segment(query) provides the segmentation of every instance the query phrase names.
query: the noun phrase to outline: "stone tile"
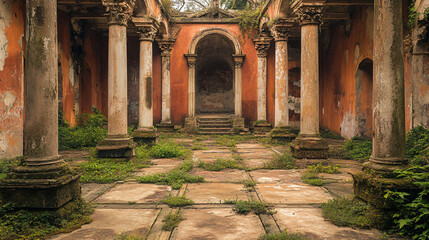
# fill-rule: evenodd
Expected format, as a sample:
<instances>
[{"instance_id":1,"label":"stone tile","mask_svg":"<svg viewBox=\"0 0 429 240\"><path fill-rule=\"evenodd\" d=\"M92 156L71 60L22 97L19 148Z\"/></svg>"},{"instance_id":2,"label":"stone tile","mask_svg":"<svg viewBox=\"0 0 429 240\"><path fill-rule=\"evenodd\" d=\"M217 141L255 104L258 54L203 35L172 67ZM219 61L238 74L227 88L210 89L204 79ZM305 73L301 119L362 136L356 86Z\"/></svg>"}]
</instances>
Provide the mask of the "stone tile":
<instances>
[{"instance_id":1,"label":"stone tile","mask_svg":"<svg viewBox=\"0 0 429 240\"><path fill-rule=\"evenodd\" d=\"M260 159L262 158L254 159L248 159L244 158L244 162L246 167L251 169L260 168L264 167L264 164L272 160L270 159Z\"/></svg>"},{"instance_id":2,"label":"stone tile","mask_svg":"<svg viewBox=\"0 0 429 240\"><path fill-rule=\"evenodd\" d=\"M82 184L82 193L81 195L85 201L90 202L97 198L98 197L114 185L112 184L101 184L93 183L89 183L87 184Z\"/></svg>"},{"instance_id":3,"label":"stone tile","mask_svg":"<svg viewBox=\"0 0 429 240\"><path fill-rule=\"evenodd\" d=\"M199 168L194 168L191 173L192 175L199 176L203 176L205 181L208 182L230 182L239 183L243 181L244 180L249 178L249 176L245 171L241 170L231 169L227 169L220 171L207 171L203 169Z\"/></svg>"},{"instance_id":4,"label":"stone tile","mask_svg":"<svg viewBox=\"0 0 429 240\"><path fill-rule=\"evenodd\" d=\"M303 204L322 203L332 199L332 197L328 192L328 191L320 187L313 186L305 184L297 183L274 183L272 184L257 184L256 186L257 190L264 201L268 203L299 204Z\"/></svg>"},{"instance_id":5,"label":"stone tile","mask_svg":"<svg viewBox=\"0 0 429 240\"><path fill-rule=\"evenodd\" d=\"M84 225L81 228L70 233L59 235L51 239L58 240L81 240L85 239L98 240L113 240L119 234L123 233L132 235L145 236L147 235L153 222L154 222L160 210L152 209L95 209L94 213L90 217L94 220L90 224Z\"/></svg>"},{"instance_id":6,"label":"stone tile","mask_svg":"<svg viewBox=\"0 0 429 240\"><path fill-rule=\"evenodd\" d=\"M255 181L259 183L268 183L287 182L302 182L301 179L301 175L299 170L291 169L293 170L273 170L259 169L261 170L257 170L250 172L250 173Z\"/></svg>"},{"instance_id":7,"label":"stone tile","mask_svg":"<svg viewBox=\"0 0 429 240\"><path fill-rule=\"evenodd\" d=\"M277 212L274 216L281 229L287 229L289 233L294 233L299 231L310 239L315 240L335 239L336 240L353 240L351 239L362 240L379 239L378 237L382 234L376 230L355 230L350 228L338 227L329 222L324 220L322 216L322 212L320 208L308 207L306 208L276 208Z\"/></svg>"},{"instance_id":8,"label":"stone tile","mask_svg":"<svg viewBox=\"0 0 429 240\"><path fill-rule=\"evenodd\" d=\"M330 191L335 195L339 197L341 196L344 197L354 196L353 187L353 183L332 183L324 186L324 187Z\"/></svg>"},{"instance_id":9,"label":"stone tile","mask_svg":"<svg viewBox=\"0 0 429 240\"><path fill-rule=\"evenodd\" d=\"M249 149L267 149L266 147L258 143L238 143L240 144L236 144L236 149L240 151L245 151Z\"/></svg>"},{"instance_id":10,"label":"stone tile","mask_svg":"<svg viewBox=\"0 0 429 240\"><path fill-rule=\"evenodd\" d=\"M343 173L335 174L333 174L321 173L319 176L325 179L330 180L340 181L344 182L347 181L351 181L353 180L352 176L345 171L343 170L345 169L341 169L339 170Z\"/></svg>"},{"instance_id":11,"label":"stone tile","mask_svg":"<svg viewBox=\"0 0 429 240\"><path fill-rule=\"evenodd\" d=\"M167 197L171 190L170 186L150 184L130 183L126 183L124 184L120 184L115 187L100 197L94 202L99 203L126 203L130 202L143 203L151 203L156 202Z\"/></svg>"},{"instance_id":12,"label":"stone tile","mask_svg":"<svg viewBox=\"0 0 429 240\"><path fill-rule=\"evenodd\" d=\"M274 153L275 152L270 149L267 148L263 149L246 149L238 150L238 152L242 158L247 159L272 159Z\"/></svg>"},{"instance_id":13,"label":"stone tile","mask_svg":"<svg viewBox=\"0 0 429 240\"><path fill-rule=\"evenodd\" d=\"M191 199L196 203L219 203L225 200L236 200L234 199L243 200L247 200L247 196L244 187L243 189L243 184L221 183L196 183L194 184L188 184L187 187L186 196Z\"/></svg>"},{"instance_id":14,"label":"stone tile","mask_svg":"<svg viewBox=\"0 0 429 240\"><path fill-rule=\"evenodd\" d=\"M210 159L214 160L218 158L231 159L232 159L232 154L230 150L228 149L221 149L217 148L217 149L204 150L200 150L194 151L194 159L198 159L203 160L205 161Z\"/></svg>"},{"instance_id":15,"label":"stone tile","mask_svg":"<svg viewBox=\"0 0 429 240\"><path fill-rule=\"evenodd\" d=\"M257 239L259 235L265 233L264 229L258 217L254 214L242 215L237 215L230 209L184 209L183 214L186 219L179 224L174 239L181 240L201 239L220 240L252 239Z\"/></svg>"},{"instance_id":16,"label":"stone tile","mask_svg":"<svg viewBox=\"0 0 429 240\"><path fill-rule=\"evenodd\" d=\"M184 160L172 159L155 159L151 161L154 165L148 168L143 168L138 170L133 174L139 177L141 176L167 172L172 170L180 165L183 161Z\"/></svg>"}]
</instances>

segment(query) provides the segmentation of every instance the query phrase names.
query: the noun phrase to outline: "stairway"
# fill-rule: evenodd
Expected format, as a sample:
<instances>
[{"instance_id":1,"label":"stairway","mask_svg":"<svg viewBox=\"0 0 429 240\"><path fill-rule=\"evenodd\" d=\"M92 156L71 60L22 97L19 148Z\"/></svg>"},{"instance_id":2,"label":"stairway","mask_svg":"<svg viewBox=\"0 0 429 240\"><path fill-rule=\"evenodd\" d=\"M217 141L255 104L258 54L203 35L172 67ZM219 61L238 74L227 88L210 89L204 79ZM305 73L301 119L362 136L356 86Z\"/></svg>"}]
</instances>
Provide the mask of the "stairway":
<instances>
[{"instance_id":1,"label":"stairway","mask_svg":"<svg viewBox=\"0 0 429 240\"><path fill-rule=\"evenodd\" d=\"M198 132L199 134L208 135L229 135L234 133L232 132L233 126L233 117L230 115L216 115L212 114L214 115L206 115L198 116L197 119Z\"/></svg>"}]
</instances>

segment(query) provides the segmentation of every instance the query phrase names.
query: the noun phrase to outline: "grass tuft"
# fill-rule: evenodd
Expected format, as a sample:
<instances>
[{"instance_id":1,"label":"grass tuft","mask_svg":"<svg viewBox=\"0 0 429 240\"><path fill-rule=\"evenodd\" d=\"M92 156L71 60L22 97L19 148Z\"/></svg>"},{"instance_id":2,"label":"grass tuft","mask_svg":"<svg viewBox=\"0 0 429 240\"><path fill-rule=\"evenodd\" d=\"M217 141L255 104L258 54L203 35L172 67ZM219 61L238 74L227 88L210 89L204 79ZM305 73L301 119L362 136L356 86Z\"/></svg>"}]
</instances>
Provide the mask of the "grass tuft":
<instances>
[{"instance_id":1,"label":"grass tuft","mask_svg":"<svg viewBox=\"0 0 429 240\"><path fill-rule=\"evenodd\" d=\"M174 142L166 141L167 142L162 142L155 145L150 148L144 145L136 148L136 153L138 158L146 159L147 158L185 158L188 153L188 152L185 148Z\"/></svg>"},{"instance_id":2,"label":"grass tuft","mask_svg":"<svg viewBox=\"0 0 429 240\"><path fill-rule=\"evenodd\" d=\"M272 207L267 204L258 201L254 201L252 200L248 201L238 200L235 204L233 211L237 212L239 214L245 214L245 215L251 212L252 212L258 215L261 214L273 214L274 212L272 208Z\"/></svg>"},{"instance_id":3,"label":"grass tuft","mask_svg":"<svg viewBox=\"0 0 429 240\"><path fill-rule=\"evenodd\" d=\"M193 205L194 203L194 201L190 199L189 199L185 196L173 196L169 195L166 199L160 201L160 203L165 204L166 204L171 207L179 207Z\"/></svg>"},{"instance_id":4,"label":"grass tuft","mask_svg":"<svg viewBox=\"0 0 429 240\"><path fill-rule=\"evenodd\" d=\"M323 185L331 183L331 181L329 181L319 178L318 173L311 172L309 171L305 171L302 177L302 181L305 183L315 186L323 186Z\"/></svg>"},{"instance_id":5,"label":"grass tuft","mask_svg":"<svg viewBox=\"0 0 429 240\"><path fill-rule=\"evenodd\" d=\"M306 239L301 233L297 233L289 234L286 229L285 231L284 231L280 233L267 234L261 235L258 238L258 240L302 240Z\"/></svg>"},{"instance_id":6,"label":"grass tuft","mask_svg":"<svg viewBox=\"0 0 429 240\"><path fill-rule=\"evenodd\" d=\"M204 169L208 171L220 171L226 169L235 169L239 168L239 166L236 161L229 159L218 158L215 162L211 163L207 163L203 161L199 161L197 166Z\"/></svg>"},{"instance_id":7,"label":"grass tuft","mask_svg":"<svg viewBox=\"0 0 429 240\"><path fill-rule=\"evenodd\" d=\"M275 155L269 162L265 162L263 166L264 169L294 169L296 160L295 159L292 155L287 152L283 152L283 154L281 155Z\"/></svg>"},{"instance_id":8,"label":"grass tuft","mask_svg":"<svg viewBox=\"0 0 429 240\"><path fill-rule=\"evenodd\" d=\"M168 215L165 216L163 220L164 224L162 228L162 230L167 231L171 231L176 227L177 227L180 222L185 219L182 215L180 211L180 210L174 213L171 210Z\"/></svg>"},{"instance_id":9,"label":"grass tuft","mask_svg":"<svg viewBox=\"0 0 429 240\"><path fill-rule=\"evenodd\" d=\"M308 166L307 170L310 172L315 173L321 173L336 174L341 173L339 170L340 166L338 165L334 165L336 166L330 165L324 166L320 163L316 165L312 165Z\"/></svg>"},{"instance_id":10,"label":"grass tuft","mask_svg":"<svg viewBox=\"0 0 429 240\"><path fill-rule=\"evenodd\" d=\"M347 141L344 146L346 152L345 154L348 159L351 159L361 161L366 161L370 158L372 150L372 141L368 139L361 137L355 137L350 140Z\"/></svg>"}]
</instances>

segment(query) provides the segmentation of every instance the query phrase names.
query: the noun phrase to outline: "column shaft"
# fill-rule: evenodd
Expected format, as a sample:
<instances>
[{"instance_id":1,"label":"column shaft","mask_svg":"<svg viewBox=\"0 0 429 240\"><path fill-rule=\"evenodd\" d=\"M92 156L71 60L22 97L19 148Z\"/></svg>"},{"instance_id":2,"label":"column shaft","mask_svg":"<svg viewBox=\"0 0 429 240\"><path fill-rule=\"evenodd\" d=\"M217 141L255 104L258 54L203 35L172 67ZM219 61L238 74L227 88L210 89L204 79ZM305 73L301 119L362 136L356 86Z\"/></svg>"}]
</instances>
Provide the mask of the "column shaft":
<instances>
[{"instance_id":1,"label":"column shaft","mask_svg":"<svg viewBox=\"0 0 429 240\"><path fill-rule=\"evenodd\" d=\"M405 163L405 108L404 85L404 64L402 39L403 35L403 27L402 19L397 16L402 16L402 1L398 0L374 0L375 14L374 56L374 72L375 78L373 100L374 107L373 112L374 123L373 150L371 162L376 165L400 165Z\"/></svg>"},{"instance_id":2,"label":"column shaft","mask_svg":"<svg viewBox=\"0 0 429 240\"><path fill-rule=\"evenodd\" d=\"M153 83L152 60L152 41L140 41L140 55L139 90L139 128L149 127L153 127Z\"/></svg>"},{"instance_id":3,"label":"column shaft","mask_svg":"<svg viewBox=\"0 0 429 240\"><path fill-rule=\"evenodd\" d=\"M55 0L27 0L26 35L25 33L26 43L25 86L25 109L24 132L24 155L30 158L35 158L58 157L58 90L57 86L58 82L57 45L57 4Z\"/></svg>"},{"instance_id":4,"label":"column shaft","mask_svg":"<svg viewBox=\"0 0 429 240\"><path fill-rule=\"evenodd\" d=\"M237 118L241 118L242 116L242 65L241 63L239 64L235 64L235 101L235 117Z\"/></svg>"},{"instance_id":5,"label":"column shaft","mask_svg":"<svg viewBox=\"0 0 429 240\"><path fill-rule=\"evenodd\" d=\"M288 43L285 39L281 41L276 41L275 44L275 91L275 127L283 127L289 125L289 120L288 97L288 51L287 47Z\"/></svg>"},{"instance_id":6,"label":"column shaft","mask_svg":"<svg viewBox=\"0 0 429 240\"><path fill-rule=\"evenodd\" d=\"M257 103L257 120L266 120L266 88L267 68L267 61L266 56L258 56L258 71L257 90L257 94L258 98Z\"/></svg>"},{"instance_id":7,"label":"column shaft","mask_svg":"<svg viewBox=\"0 0 429 240\"><path fill-rule=\"evenodd\" d=\"M162 117L161 122L171 123L171 108L170 89L170 58L171 54L169 53L162 53Z\"/></svg>"},{"instance_id":8,"label":"column shaft","mask_svg":"<svg viewBox=\"0 0 429 240\"><path fill-rule=\"evenodd\" d=\"M188 117L190 117L191 118L195 116L195 62L193 65L189 65L188 72L188 113Z\"/></svg>"},{"instance_id":9,"label":"column shaft","mask_svg":"<svg viewBox=\"0 0 429 240\"><path fill-rule=\"evenodd\" d=\"M126 26L122 25L112 24L109 27L108 69L108 136L114 136L127 135L127 61L127 43Z\"/></svg>"},{"instance_id":10,"label":"column shaft","mask_svg":"<svg viewBox=\"0 0 429 240\"><path fill-rule=\"evenodd\" d=\"M301 31L301 97L301 127L300 134L309 135L316 135L319 130L319 71L318 36L318 24L308 24L302 26Z\"/></svg>"}]
</instances>

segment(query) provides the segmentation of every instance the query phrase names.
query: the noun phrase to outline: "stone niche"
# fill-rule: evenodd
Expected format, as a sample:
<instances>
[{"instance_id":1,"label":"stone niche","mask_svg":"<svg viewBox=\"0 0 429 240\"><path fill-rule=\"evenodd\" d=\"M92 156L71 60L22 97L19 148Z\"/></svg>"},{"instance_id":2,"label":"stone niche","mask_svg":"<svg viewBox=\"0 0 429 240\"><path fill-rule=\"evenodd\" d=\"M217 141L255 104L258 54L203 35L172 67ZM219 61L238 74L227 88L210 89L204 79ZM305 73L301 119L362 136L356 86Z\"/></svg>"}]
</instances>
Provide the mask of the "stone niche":
<instances>
[{"instance_id":1,"label":"stone niche","mask_svg":"<svg viewBox=\"0 0 429 240\"><path fill-rule=\"evenodd\" d=\"M224 36L217 34L210 34L199 41L196 50L197 55L196 72L196 114L207 113L234 113L234 88L233 61L234 47L232 42Z\"/></svg>"}]
</instances>

